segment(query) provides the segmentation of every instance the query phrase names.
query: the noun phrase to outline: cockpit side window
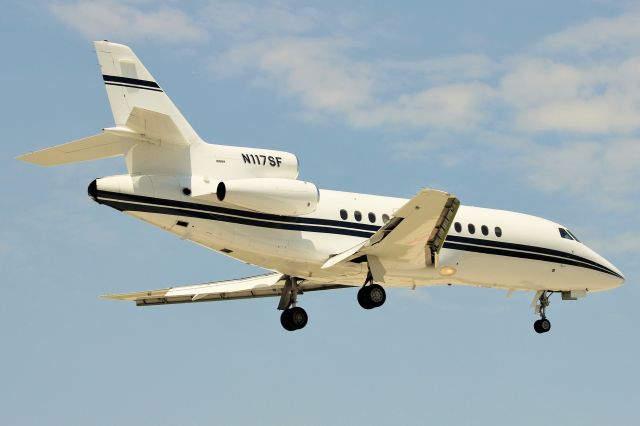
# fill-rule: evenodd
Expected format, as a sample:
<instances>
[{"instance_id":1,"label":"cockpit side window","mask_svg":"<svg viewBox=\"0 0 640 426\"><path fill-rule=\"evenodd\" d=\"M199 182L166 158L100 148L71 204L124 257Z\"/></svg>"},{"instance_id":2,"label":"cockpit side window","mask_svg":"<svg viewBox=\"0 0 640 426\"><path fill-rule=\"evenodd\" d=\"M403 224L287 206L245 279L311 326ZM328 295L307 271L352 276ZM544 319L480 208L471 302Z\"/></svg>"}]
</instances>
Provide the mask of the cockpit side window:
<instances>
[{"instance_id":1,"label":"cockpit side window","mask_svg":"<svg viewBox=\"0 0 640 426\"><path fill-rule=\"evenodd\" d=\"M569 233L569 234L575 241L580 242L580 241L570 230L566 229L566 232Z\"/></svg>"},{"instance_id":2,"label":"cockpit side window","mask_svg":"<svg viewBox=\"0 0 640 426\"><path fill-rule=\"evenodd\" d=\"M559 228L560 236L563 238L570 240L575 240L567 230L563 228Z\"/></svg>"}]
</instances>

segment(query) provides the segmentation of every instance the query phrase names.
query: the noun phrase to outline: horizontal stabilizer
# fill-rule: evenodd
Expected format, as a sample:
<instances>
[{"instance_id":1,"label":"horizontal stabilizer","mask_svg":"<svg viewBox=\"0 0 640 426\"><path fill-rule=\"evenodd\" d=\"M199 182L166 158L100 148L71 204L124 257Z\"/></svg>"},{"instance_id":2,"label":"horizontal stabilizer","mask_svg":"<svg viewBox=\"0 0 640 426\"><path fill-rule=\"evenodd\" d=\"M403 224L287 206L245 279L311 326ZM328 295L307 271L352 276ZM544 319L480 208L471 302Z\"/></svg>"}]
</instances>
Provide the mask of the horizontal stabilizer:
<instances>
[{"instance_id":1,"label":"horizontal stabilizer","mask_svg":"<svg viewBox=\"0 0 640 426\"><path fill-rule=\"evenodd\" d=\"M100 297L116 300L133 301L139 306L170 304L241 299L274 296L280 296L285 285L285 276L279 272L270 274L240 279L202 284L123 294L109 294ZM347 286L337 284L301 281L299 285L299 292L343 288Z\"/></svg>"},{"instance_id":2,"label":"horizontal stabilizer","mask_svg":"<svg viewBox=\"0 0 640 426\"><path fill-rule=\"evenodd\" d=\"M103 132L103 133L63 144L22 155L16 158L23 161L44 166L52 166L92 160L113 157L126 154L135 141L110 132Z\"/></svg>"}]
</instances>

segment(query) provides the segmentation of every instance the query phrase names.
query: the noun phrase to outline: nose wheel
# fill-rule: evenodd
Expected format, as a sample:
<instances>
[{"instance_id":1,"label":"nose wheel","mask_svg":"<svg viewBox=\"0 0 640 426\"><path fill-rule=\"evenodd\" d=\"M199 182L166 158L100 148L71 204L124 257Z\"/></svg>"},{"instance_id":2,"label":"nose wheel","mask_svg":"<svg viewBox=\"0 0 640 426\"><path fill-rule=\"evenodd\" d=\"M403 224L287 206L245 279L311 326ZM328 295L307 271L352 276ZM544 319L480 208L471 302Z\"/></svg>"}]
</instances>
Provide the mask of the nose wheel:
<instances>
[{"instance_id":1,"label":"nose wheel","mask_svg":"<svg viewBox=\"0 0 640 426\"><path fill-rule=\"evenodd\" d=\"M536 320L534 323L534 330L539 334L548 332L551 328L551 324L549 320L545 318L541 318L543 319Z\"/></svg>"},{"instance_id":2,"label":"nose wheel","mask_svg":"<svg viewBox=\"0 0 640 426\"><path fill-rule=\"evenodd\" d=\"M536 313L540 315L540 319L535 321L533 327L536 332L540 334L545 333L550 331L551 327L551 323L546 317L546 309L550 304L549 298L553 292L547 291L541 291L536 294L537 300L534 296L535 309Z\"/></svg>"}]
</instances>

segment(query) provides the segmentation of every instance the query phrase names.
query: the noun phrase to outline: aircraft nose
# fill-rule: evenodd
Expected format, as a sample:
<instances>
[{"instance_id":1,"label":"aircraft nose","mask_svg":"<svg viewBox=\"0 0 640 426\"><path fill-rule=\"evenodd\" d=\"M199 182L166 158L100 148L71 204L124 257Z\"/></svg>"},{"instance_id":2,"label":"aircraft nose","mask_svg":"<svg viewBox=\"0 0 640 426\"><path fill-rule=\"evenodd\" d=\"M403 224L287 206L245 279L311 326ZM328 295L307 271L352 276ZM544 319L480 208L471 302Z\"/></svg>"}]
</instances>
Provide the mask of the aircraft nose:
<instances>
[{"instance_id":1,"label":"aircraft nose","mask_svg":"<svg viewBox=\"0 0 640 426\"><path fill-rule=\"evenodd\" d=\"M591 249L589 249L594 257L596 262L599 263L602 268L610 277L609 281L611 287L617 287L622 285L625 281L625 277L620 270L609 261Z\"/></svg>"}]
</instances>

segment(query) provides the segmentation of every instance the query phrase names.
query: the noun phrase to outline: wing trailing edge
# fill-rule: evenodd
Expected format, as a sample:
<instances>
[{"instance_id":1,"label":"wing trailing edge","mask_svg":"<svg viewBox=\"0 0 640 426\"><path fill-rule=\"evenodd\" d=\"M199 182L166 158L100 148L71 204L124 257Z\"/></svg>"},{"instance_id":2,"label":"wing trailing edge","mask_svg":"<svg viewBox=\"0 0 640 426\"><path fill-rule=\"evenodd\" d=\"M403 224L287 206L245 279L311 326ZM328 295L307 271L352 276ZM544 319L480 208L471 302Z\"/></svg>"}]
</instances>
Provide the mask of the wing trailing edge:
<instances>
[{"instance_id":1,"label":"wing trailing edge","mask_svg":"<svg viewBox=\"0 0 640 426\"><path fill-rule=\"evenodd\" d=\"M275 296L280 297L287 281L285 275L277 272L269 274L232 280L195 285L182 286L162 289L121 294L109 294L100 296L109 299L135 302L137 306L145 306L212 301L231 300ZM331 283L301 281L299 285L299 291L303 292L308 291L325 290L348 287L350 286Z\"/></svg>"}]
</instances>

